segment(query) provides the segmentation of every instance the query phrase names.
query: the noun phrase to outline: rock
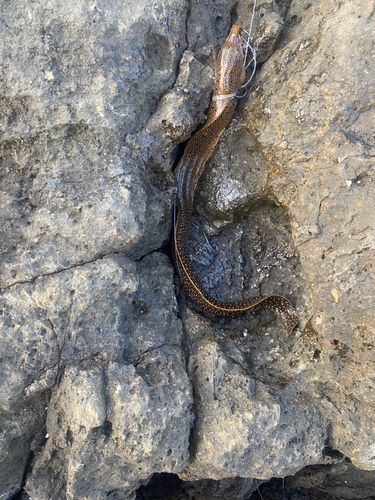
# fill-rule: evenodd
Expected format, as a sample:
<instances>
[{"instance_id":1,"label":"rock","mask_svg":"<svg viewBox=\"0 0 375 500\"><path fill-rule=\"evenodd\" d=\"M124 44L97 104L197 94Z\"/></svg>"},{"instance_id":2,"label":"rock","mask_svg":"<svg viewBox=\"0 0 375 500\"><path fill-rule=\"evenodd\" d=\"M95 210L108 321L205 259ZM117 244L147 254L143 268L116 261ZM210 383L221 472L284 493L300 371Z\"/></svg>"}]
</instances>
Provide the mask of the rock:
<instances>
[{"instance_id":1,"label":"rock","mask_svg":"<svg viewBox=\"0 0 375 500\"><path fill-rule=\"evenodd\" d=\"M375 316L373 306L374 290L371 265L375 255L372 248L374 216L373 176L371 172L374 143L369 134L370 106L374 91L371 75L373 61L371 57L372 7L369 3L356 2L339 6L333 2L327 2L323 10L316 4L294 2L288 14L287 27L280 48L264 65L246 107L250 128L260 145L270 168L269 189L281 205L288 207L291 225L307 284L312 292L311 327L322 340L321 367L317 371L319 393L324 411L331 421L330 446L347 456L359 468L374 470L375 464L372 451L374 414L371 408L373 398L372 367Z\"/></svg>"},{"instance_id":2,"label":"rock","mask_svg":"<svg viewBox=\"0 0 375 500\"><path fill-rule=\"evenodd\" d=\"M89 5L83 0L68 7L59 0L54 0L48 8L41 2L5 6L1 16L8 21L3 33L3 51L0 114L0 155L2 159L2 191L3 207L1 211L1 287L30 280L42 274L50 274L99 257L112 251L122 251L139 256L160 247L169 234L172 179L170 174L159 175L159 187L152 181L152 174L143 170L123 143L124 135L141 130L148 120L158 101L174 82L178 63L184 47L180 40L186 13L185 2L170 2L160 8L143 1L127 8L120 2L113 2L110 9L105 5Z\"/></svg>"},{"instance_id":3,"label":"rock","mask_svg":"<svg viewBox=\"0 0 375 500\"><path fill-rule=\"evenodd\" d=\"M298 472L296 475L287 477L284 479L274 479L261 485L259 489L261 495L264 500L282 500L286 498L293 500L305 499L310 500L318 500L324 498L328 500L337 500L344 499L353 500L359 498L367 500L372 500L375 489L375 475L373 471L366 471L358 469L351 464L349 460L345 458L337 452L326 448L324 456L324 464L307 467ZM256 498L260 498L255 492Z\"/></svg>"},{"instance_id":4,"label":"rock","mask_svg":"<svg viewBox=\"0 0 375 500\"><path fill-rule=\"evenodd\" d=\"M47 428L42 437L43 450L35 449L39 453L27 486L34 498L65 497L69 473L63 468L70 462L66 456L62 458L57 451L61 443L73 431L78 414L82 413L80 421L87 419L87 433L96 428L105 430L109 420L116 434L117 430L116 416L109 418L109 395L103 396L105 386L102 374L109 362L120 363L121 383L126 385L121 370L128 370L136 364L138 375L133 375L139 384L157 385L155 396L146 396L151 400L158 399L161 413L155 409L151 412L150 423L166 413L158 427L164 426L172 452L168 456L169 448L165 450L170 465L163 466L159 452L157 458L158 470L174 472L183 467L187 459L187 447L191 421L190 404L190 388L178 346L181 338L181 326L175 315L176 303L172 291L172 269L165 256L156 253L146 257L138 264L122 256L109 256L92 263L49 276L37 278L34 283L13 286L3 292L1 309L6 320L2 322L1 352L7 353L7 359L3 356L1 405L4 413L2 429L6 437L2 451L6 458L2 471L6 492L14 492L22 482L33 436L44 428L45 409L48 405ZM16 455L11 468L9 464L14 451L8 451L9 439L18 443L24 454ZM167 365L164 370L167 381L158 377L159 360ZM173 421L171 403L181 414ZM58 458L45 469L44 464L49 463L49 453ZM84 404L74 389L83 391L83 401L92 401ZM143 481L154 472L152 467L147 474L141 474ZM53 386L53 405L47 403ZM77 445L77 454L81 453L86 444ZM54 482L55 473L61 478L60 484ZM61 413L59 424L55 422L57 411ZM130 483L135 490L142 481ZM67 422L63 427L65 433L61 434L61 421ZM35 484L43 484L43 490L38 489ZM178 438L173 438L173 432L178 433ZM114 394L113 405L118 404ZM47 433L50 437L46 442L44 437ZM179 439L179 446L172 440Z\"/></svg>"},{"instance_id":5,"label":"rock","mask_svg":"<svg viewBox=\"0 0 375 500\"><path fill-rule=\"evenodd\" d=\"M262 65L247 97L240 101L234 117L198 185L190 246L196 271L210 294L228 300L273 292L288 297L299 310L300 324L288 338L281 323L270 311L251 310L240 317L217 319L204 315L174 287L173 270L166 245L171 233L175 182L172 170L182 153L182 145L202 120L210 97L213 63L233 21L248 28L252 5L232 2L185 3L181 1L92 3L80 0L73 5L56 0L49 2L9 2L3 6L0 93L1 222L0 241L0 339L1 499L29 493L34 500L86 498L136 499L167 491L169 478L177 497L246 499L262 480L295 474L294 494L310 472L314 485L333 495L367 495L374 476L373 348L374 338L373 228L374 224L372 108L374 97L372 43L374 24L370 2L323 3L258 1L251 43L256 45ZM342 458L341 463L327 463L327 448ZM354 479L347 486L345 473Z\"/></svg>"},{"instance_id":6,"label":"rock","mask_svg":"<svg viewBox=\"0 0 375 500\"><path fill-rule=\"evenodd\" d=\"M277 42L283 31L286 13L287 13L287 4L270 0L256 0L253 23L251 23L254 2L249 3L243 2L239 3L237 10L237 14L238 18L237 23L248 32L251 24L250 44L256 51L256 58L257 64L261 63L267 60L274 50ZM247 40L247 35L243 37Z\"/></svg>"},{"instance_id":7,"label":"rock","mask_svg":"<svg viewBox=\"0 0 375 500\"><path fill-rule=\"evenodd\" d=\"M23 485L28 464L32 453L40 448L45 441L45 427L46 411L49 400L47 393L43 393L25 400L20 398L19 404L14 406L9 410L1 408L0 419L0 441L1 445L0 476L0 498L13 498Z\"/></svg>"},{"instance_id":8,"label":"rock","mask_svg":"<svg viewBox=\"0 0 375 500\"><path fill-rule=\"evenodd\" d=\"M62 382L52 398L47 419L47 432L51 436L33 467L33 472L25 486L31 497L39 499L89 497L94 500L106 497L117 498L131 498L133 492L156 471L176 472L184 468L188 457L188 439L191 420L189 412L190 398L189 386L181 356L177 349L168 347L145 354L144 359L137 367L115 362L95 367L90 363L88 368L75 366L66 369Z\"/></svg>"},{"instance_id":9,"label":"rock","mask_svg":"<svg viewBox=\"0 0 375 500\"><path fill-rule=\"evenodd\" d=\"M232 23L231 14L235 7L235 0L227 0L229 1L218 3L211 1L207 4L196 2L191 5L189 15L187 21L187 37L189 49L194 53L199 62L209 63L211 67L214 67L218 50L228 35L228 27Z\"/></svg>"},{"instance_id":10,"label":"rock","mask_svg":"<svg viewBox=\"0 0 375 500\"><path fill-rule=\"evenodd\" d=\"M71 363L99 355L106 359L114 359L121 358L124 348L123 331L123 316L125 312L119 299L128 295L128 307L133 310L132 295L137 291L138 282L135 264L121 257L109 257L96 262L58 274L38 278L33 284L16 285L5 291L2 298L2 306L4 321L2 326L1 351L8 354L8 359L2 370L2 385L1 406L8 410L16 403L21 395L27 398L52 387L62 367ZM87 326L87 317L91 318Z\"/></svg>"},{"instance_id":11,"label":"rock","mask_svg":"<svg viewBox=\"0 0 375 500\"><path fill-rule=\"evenodd\" d=\"M182 479L194 480L206 477L218 480L227 477L253 477L265 479L278 475L283 476L297 472L305 462L319 463L322 457L321 453L327 436L323 430L326 424L320 416L318 411L309 405L308 394L301 390L298 400L293 385L284 391L282 398L276 393L272 395L266 385L249 377L244 368L245 363L238 351L239 357L227 356L214 343L200 342L195 347L196 352L191 358L189 364L189 374L196 392L194 411L196 417L194 439L192 443L190 462L185 472L179 474Z\"/></svg>"},{"instance_id":12,"label":"rock","mask_svg":"<svg viewBox=\"0 0 375 500\"><path fill-rule=\"evenodd\" d=\"M335 497L348 499L365 498L371 497L374 493L375 489L375 474L371 471L360 470L353 466L347 458L340 462L329 465L321 465L305 469L301 471L294 477L286 478L285 487L289 490L313 488L324 490L329 494Z\"/></svg>"}]
</instances>

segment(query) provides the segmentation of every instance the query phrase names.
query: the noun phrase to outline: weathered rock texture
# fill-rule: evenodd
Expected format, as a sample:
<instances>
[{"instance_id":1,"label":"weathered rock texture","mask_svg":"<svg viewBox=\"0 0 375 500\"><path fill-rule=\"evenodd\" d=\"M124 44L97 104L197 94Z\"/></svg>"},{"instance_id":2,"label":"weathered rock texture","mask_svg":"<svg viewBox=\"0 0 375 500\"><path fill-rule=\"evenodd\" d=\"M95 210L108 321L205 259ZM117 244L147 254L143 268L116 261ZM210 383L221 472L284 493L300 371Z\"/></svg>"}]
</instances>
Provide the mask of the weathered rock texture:
<instances>
[{"instance_id":1,"label":"weathered rock texture","mask_svg":"<svg viewBox=\"0 0 375 500\"><path fill-rule=\"evenodd\" d=\"M373 167L375 154L375 142L372 133L374 121L374 62L371 38L375 24L373 2L326 2L322 12L321 5L308 2L293 2L288 14L288 27L278 49L262 68L256 87L247 103L248 123L271 167L268 188L281 204L288 207L293 235L311 294L312 302L310 327L313 336L320 338L321 352L313 370L313 381L309 390L310 404L316 407L329 423L327 438L331 447L348 456L357 467L368 470L375 470L374 356L375 324L374 291L374 236L375 208Z\"/></svg>"},{"instance_id":2,"label":"weathered rock texture","mask_svg":"<svg viewBox=\"0 0 375 500\"><path fill-rule=\"evenodd\" d=\"M369 0L257 1L252 40L263 63L198 185L191 248L196 270L208 292L227 301L271 292L287 296L300 313L300 326L287 338L282 323L269 312L256 310L235 318L219 319L203 316L175 285L173 269L166 245L172 228L174 181L172 169L182 152L181 145L203 119L210 96L214 59L233 22L249 27L252 5L244 1L196 2L175 1L23 1L2 2L0 25L2 56L0 63L0 385L0 499L10 499L23 488L34 500L169 498L246 500L263 480L290 476L285 485L293 492L310 488L343 498L361 498L375 494L375 423L374 192L374 4Z\"/></svg>"}]
</instances>

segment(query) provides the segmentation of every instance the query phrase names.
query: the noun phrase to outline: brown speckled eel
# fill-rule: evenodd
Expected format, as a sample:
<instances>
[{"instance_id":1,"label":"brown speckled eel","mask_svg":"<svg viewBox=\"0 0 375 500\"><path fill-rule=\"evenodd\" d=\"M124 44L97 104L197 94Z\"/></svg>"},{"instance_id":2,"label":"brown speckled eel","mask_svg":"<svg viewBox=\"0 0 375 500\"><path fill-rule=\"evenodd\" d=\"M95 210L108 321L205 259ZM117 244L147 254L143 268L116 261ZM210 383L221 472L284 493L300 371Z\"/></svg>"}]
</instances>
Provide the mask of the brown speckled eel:
<instances>
[{"instance_id":1,"label":"brown speckled eel","mask_svg":"<svg viewBox=\"0 0 375 500\"><path fill-rule=\"evenodd\" d=\"M263 297L255 297L240 301L228 303L216 300L206 293L193 269L188 250L188 246L194 195L197 184L206 163L222 133L231 120L236 104L235 94L244 80L245 74L243 67L244 56L238 26L234 25L231 29L230 33L218 55L215 70L215 75L213 89L213 98L207 112L207 119L203 126L190 139L177 169L177 206L178 210L174 233L174 252L175 264L186 292L201 309L215 315L222 316L230 316L247 310L260 304L278 314L285 322L288 335L299 322L298 313L290 302L284 296L274 295Z\"/></svg>"}]
</instances>

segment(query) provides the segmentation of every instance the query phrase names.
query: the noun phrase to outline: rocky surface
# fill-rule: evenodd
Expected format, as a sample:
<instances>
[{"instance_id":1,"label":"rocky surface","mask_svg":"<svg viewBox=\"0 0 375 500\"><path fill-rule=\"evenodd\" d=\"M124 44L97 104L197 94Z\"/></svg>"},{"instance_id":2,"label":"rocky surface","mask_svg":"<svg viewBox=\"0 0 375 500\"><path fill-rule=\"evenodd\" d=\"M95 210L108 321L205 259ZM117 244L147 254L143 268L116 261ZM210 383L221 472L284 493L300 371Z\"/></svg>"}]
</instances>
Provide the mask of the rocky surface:
<instances>
[{"instance_id":1,"label":"rocky surface","mask_svg":"<svg viewBox=\"0 0 375 500\"><path fill-rule=\"evenodd\" d=\"M143 361L136 366L114 362L93 367L92 362L65 370L63 381L51 398L46 426L52 433L48 439L27 483L27 490L32 498L88 498L92 499L133 497L132 493L155 472L164 471L173 472L181 470L186 463L188 452L188 440L191 418L189 410L190 402L189 386L180 353L174 348L166 348L146 353Z\"/></svg>"},{"instance_id":2,"label":"rocky surface","mask_svg":"<svg viewBox=\"0 0 375 500\"><path fill-rule=\"evenodd\" d=\"M368 470L375 469L374 444L374 358L373 351L375 319L373 262L374 258L374 181L372 169L375 143L368 126L374 119L373 101L374 89L372 75L374 63L368 37L374 26L372 2L326 2L323 13L317 4L295 2L290 6L288 26L278 49L264 65L255 88L246 105L251 130L258 140L271 168L268 187L280 204L288 207L293 236L312 298L310 327L322 345L311 396L330 423L329 444L351 459L357 467Z\"/></svg>"},{"instance_id":3,"label":"rocky surface","mask_svg":"<svg viewBox=\"0 0 375 500\"><path fill-rule=\"evenodd\" d=\"M7 440L19 441L25 449L17 463L23 458L25 465L10 472L8 455L2 486L6 486L7 475L17 473L19 486L31 448L38 456L26 489L36 498L66 498L78 496L87 491L91 498L100 498L112 489L133 491L156 470L174 472L184 467L188 457L188 443L191 421L191 391L180 346L182 329L175 313L177 305L171 289L173 272L166 256L154 252L137 264L123 256L108 256L92 263L59 273L38 278L32 283L13 286L3 293L1 306L5 320L2 324L1 350L8 357L3 356L2 385L2 404ZM118 485L111 468L118 467ZM37 429L43 431L36 441L34 435ZM21 402L21 411L15 411Z\"/></svg>"},{"instance_id":4,"label":"rocky surface","mask_svg":"<svg viewBox=\"0 0 375 500\"><path fill-rule=\"evenodd\" d=\"M256 310L235 318L217 319L203 315L185 297L177 284L166 244L171 234L175 182L172 170L182 152L181 145L203 119L210 96L214 59L233 22L249 27L252 5L242 1L190 2L166 0L161 3L80 0L72 5L57 1L8 2L2 6L0 82L0 288L0 500L30 495L33 500L86 498L139 499L151 498L248 499L263 481L287 476L284 486L290 497L365 498L375 494L374 289L374 111L373 2L367 1L258 1L252 35L262 64L198 185L191 242L194 265L208 292L229 301L245 296L275 293L287 296L299 310L301 324L286 338L282 323L268 311ZM262 496L275 498L279 482L261 485Z\"/></svg>"}]
</instances>

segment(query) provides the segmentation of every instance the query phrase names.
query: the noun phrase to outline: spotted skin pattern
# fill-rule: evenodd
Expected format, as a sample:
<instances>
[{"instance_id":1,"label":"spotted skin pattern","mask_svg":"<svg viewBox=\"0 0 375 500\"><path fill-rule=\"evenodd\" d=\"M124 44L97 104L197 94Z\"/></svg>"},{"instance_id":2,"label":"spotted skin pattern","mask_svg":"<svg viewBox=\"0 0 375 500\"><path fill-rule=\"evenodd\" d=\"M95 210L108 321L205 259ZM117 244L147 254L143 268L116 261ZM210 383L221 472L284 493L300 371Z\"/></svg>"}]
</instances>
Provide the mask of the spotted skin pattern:
<instances>
[{"instance_id":1,"label":"spotted skin pattern","mask_svg":"<svg viewBox=\"0 0 375 500\"><path fill-rule=\"evenodd\" d=\"M194 197L196 186L205 165L221 135L229 123L231 119L236 106L235 94L245 78L245 73L243 65L244 57L242 47L239 27L234 25L218 55L216 63L213 90L213 98L208 109L206 122L202 126L190 139L185 149L184 154L177 168L177 217L174 230L174 246L173 250L175 265L184 288L189 297L203 310L217 316L231 316L245 311L259 305L271 310L280 316L285 322L287 335L290 334L299 321L298 313L288 299L279 295L272 295L264 297L255 297L236 302L222 302L211 297L204 289L193 268L188 249L188 245Z\"/></svg>"}]
</instances>

